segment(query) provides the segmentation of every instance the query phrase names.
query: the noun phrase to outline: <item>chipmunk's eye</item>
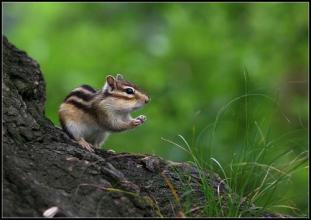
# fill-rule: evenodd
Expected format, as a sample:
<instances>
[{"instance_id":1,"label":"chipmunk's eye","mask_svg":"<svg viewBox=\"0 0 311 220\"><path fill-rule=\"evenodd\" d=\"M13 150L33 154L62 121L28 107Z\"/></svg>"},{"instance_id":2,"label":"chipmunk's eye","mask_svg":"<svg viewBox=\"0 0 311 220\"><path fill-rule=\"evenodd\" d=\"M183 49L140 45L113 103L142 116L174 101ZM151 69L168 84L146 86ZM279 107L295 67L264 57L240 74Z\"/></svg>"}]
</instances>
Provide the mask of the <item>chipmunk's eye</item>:
<instances>
[{"instance_id":1,"label":"chipmunk's eye","mask_svg":"<svg viewBox=\"0 0 311 220\"><path fill-rule=\"evenodd\" d=\"M134 90L131 88L126 88L125 91L127 94L134 94Z\"/></svg>"}]
</instances>

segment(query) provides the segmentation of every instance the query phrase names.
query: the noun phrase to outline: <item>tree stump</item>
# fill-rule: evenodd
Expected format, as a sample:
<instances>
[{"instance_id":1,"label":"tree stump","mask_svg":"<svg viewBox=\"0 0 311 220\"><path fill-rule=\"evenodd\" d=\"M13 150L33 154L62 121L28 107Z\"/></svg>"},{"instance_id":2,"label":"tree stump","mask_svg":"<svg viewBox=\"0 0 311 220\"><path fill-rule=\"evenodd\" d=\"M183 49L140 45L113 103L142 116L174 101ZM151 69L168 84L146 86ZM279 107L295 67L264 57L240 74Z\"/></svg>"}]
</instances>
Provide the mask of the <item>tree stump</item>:
<instances>
[{"instance_id":1,"label":"tree stump","mask_svg":"<svg viewBox=\"0 0 311 220\"><path fill-rule=\"evenodd\" d=\"M44 116L45 88L45 82L38 63L10 43L4 35L3 40L3 161L3 217L41 217L45 215L60 217L165 217L202 216L202 208L208 203L201 188L201 181L197 168L187 163L177 163L154 156L141 154L113 153L98 149L92 154L75 143L60 129L54 126L52 122ZM217 174L207 173L203 174L210 180L210 186L219 194L226 194L228 188ZM190 197L192 202L186 203ZM188 212L184 212L186 204Z\"/></svg>"}]
</instances>

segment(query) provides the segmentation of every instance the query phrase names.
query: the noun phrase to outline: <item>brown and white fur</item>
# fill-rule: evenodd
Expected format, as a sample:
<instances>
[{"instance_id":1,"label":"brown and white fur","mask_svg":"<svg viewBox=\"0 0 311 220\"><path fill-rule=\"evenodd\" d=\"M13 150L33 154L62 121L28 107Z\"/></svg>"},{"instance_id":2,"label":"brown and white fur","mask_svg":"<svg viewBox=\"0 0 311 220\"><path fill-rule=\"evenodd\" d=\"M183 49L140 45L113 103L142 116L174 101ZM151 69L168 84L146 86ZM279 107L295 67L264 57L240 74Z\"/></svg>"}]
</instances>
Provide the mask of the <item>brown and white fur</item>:
<instances>
[{"instance_id":1,"label":"brown and white fur","mask_svg":"<svg viewBox=\"0 0 311 220\"><path fill-rule=\"evenodd\" d=\"M93 152L93 147L99 148L106 140L110 133L115 132L119 132L134 128L142 124L146 121L146 116L141 115L133 119L130 114L132 112L144 106L151 99L143 91L134 84L125 80L121 74L117 74L116 78L110 75L106 77L106 82L102 89L97 91L88 85L83 85L71 91L59 108L59 116L61 124L64 130L71 138L75 140L83 147Z\"/></svg>"}]
</instances>

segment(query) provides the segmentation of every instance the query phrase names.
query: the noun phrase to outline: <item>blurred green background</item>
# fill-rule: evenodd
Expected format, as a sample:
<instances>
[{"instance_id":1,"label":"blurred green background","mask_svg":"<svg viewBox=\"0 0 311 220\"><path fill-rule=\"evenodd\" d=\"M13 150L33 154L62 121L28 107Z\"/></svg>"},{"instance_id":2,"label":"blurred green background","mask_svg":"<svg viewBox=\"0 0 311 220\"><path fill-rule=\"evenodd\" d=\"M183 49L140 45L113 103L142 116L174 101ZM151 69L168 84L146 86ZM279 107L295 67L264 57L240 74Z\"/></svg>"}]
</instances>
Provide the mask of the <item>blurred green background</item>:
<instances>
[{"instance_id":1,"label":"blurred green background","mask_svg":"<svg viewBox=\"0 0 311 220\"><path fill-rule=\"evenodd\" d=\"M171 160L180 161L189 160L189 155L160 138L181 142L176 135L181 134L195 148L209 148L215 158L223 164L228 164L246 142L250 145L260 130L268 141L273 141L278 143L267 157L267 161L279 152L290 149L290 153L283 163L287 163L308 148L308 3L140 3L3 3L3 32L13 44L25 51L40 64L47 85L46 116L59 126L57 111L65 96L74 88L82 84L88 84L98 89L102 87L108 74L122 73L127 80L134 82L144 89L153 98L151 102L132 116L143 114L149 118L144 125L128 132L111 135L104 147L121 152L131 152L155 154ZM279 195L285 195L286 204L295 206L300 209L299 213L306 215L308 203L308 165L293 174L291 181L278 190ZM213 133L212 126L219 114L216 128ZM244 94L258 94L245 97ZM289 212L285 208L280 212ZM237 101L230 103L236 97ZM228 104L228 108L222 110Z\"/></svg>"}]
</instances>

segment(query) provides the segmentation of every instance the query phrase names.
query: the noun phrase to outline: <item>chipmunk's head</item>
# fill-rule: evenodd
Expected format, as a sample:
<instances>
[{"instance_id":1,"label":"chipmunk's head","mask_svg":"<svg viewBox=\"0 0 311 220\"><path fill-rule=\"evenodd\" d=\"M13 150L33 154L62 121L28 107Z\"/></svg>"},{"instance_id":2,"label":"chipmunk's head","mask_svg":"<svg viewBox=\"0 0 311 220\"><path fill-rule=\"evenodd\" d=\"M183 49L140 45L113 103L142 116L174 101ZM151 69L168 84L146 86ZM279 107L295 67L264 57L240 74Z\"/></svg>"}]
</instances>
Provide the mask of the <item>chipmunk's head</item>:
<instances>
[{"instance_id":1,"label":"chipmunk's head","mask_svg":"<svg viewBox=\"0 0 311 220\"><path fill-rule=\"evenodd\" d=\"M132 83L125 80L121 74L117 74L116 77L109 75L107 76L105 85L102 90L103 94L105 94L105 104L108 105L110 109L126 113L134 111L142 107L151 100L150 99L149 96L144 93L139 87Z\"/></svg>"}]
</instances>

